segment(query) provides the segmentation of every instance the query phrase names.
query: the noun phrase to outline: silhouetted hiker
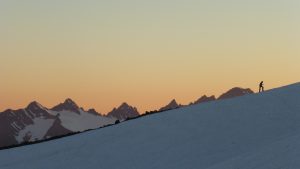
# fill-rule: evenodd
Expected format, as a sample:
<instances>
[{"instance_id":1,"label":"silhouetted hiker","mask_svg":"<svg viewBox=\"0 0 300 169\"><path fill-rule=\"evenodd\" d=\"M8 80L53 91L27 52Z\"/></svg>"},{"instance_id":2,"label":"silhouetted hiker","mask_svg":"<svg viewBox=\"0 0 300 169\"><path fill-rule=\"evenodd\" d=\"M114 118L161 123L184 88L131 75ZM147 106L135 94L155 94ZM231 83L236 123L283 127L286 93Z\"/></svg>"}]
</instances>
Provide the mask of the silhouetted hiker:
<instances>
[{"instance_id":1,"label":"silhouetted hiker","mask_svg":"<svg viewBox=\"0 0 300 169\"><path fill-rule=\"evenodd\" d=\"M259 85L259 93L262 92L264 92L264 82L262 80Z\"/></svg>"}]
</instances>

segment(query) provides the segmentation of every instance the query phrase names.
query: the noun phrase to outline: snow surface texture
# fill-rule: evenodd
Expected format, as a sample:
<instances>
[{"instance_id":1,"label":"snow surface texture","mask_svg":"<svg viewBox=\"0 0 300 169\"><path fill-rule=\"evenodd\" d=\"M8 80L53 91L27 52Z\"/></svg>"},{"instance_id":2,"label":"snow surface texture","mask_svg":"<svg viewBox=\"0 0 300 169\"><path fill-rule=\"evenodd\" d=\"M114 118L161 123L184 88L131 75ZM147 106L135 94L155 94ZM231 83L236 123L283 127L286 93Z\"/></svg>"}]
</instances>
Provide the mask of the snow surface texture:
<instances>
[{"instance_id":1,"label":"snow surface texture","mask_svg":"<svg viewBox=\"0 0 300 169\"><path fill-rule=\"evenodd\" d=\"M7 150L0 151L0 169L63 169L67 168L78 169L94 169L98 168L105 169L300 169L300 83L258 94L254 94L232 99L217 101L178 109L133 120L111 127L93 131L44 143Z\"/></svg>"}]
</instances>

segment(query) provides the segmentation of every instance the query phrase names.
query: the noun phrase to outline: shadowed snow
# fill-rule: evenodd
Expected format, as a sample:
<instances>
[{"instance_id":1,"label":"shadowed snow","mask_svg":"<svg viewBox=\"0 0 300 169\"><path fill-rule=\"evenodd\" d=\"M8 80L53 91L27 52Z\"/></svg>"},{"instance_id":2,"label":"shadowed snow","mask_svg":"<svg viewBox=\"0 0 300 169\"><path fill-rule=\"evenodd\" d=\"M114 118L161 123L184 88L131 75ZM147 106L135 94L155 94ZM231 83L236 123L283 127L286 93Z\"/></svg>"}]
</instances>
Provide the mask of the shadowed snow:
<instances>
[{"instance_id":1,"label":"shadowed snow","mask_svg":"<svg viewBox=\"0 0 300 169\"><path fill-rule=\"evenodd\" d=\"M67 168L82 169L93 169L97 168L106 169L206 169L275 169L279 168L292 169L300 169L300 163L300 84L296 84L259 94L246 95L242 97L212 102L169 111L125 122L115 126L85 133L78 135L40 144L0 151L0 169L63 169Z\"/></svg>"}]
</instances>

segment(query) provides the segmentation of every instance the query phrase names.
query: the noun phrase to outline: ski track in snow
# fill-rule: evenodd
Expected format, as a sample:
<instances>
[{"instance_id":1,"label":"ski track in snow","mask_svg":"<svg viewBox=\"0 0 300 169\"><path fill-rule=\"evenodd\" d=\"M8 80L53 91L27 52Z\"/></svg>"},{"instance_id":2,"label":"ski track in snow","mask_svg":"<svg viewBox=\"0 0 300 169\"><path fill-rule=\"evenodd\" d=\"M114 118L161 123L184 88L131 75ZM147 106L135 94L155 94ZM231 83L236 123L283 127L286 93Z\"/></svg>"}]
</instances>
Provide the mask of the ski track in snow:
<instances>
[{"instance_id":1,"label":"ski track in snow","mask_svg":"<svg viewBox=\"0 0 300 169\"><path fill-rule=\"evenodd\" d=\"M258 94L249 95L236 98L200 104L148 116L119 124L115 126L39 144L12 149L0 151L0 169L63 169L67 168L78 169L93 169L97 168L106 169L300 169L300 83Z\"/></svg>"}]
</instances>

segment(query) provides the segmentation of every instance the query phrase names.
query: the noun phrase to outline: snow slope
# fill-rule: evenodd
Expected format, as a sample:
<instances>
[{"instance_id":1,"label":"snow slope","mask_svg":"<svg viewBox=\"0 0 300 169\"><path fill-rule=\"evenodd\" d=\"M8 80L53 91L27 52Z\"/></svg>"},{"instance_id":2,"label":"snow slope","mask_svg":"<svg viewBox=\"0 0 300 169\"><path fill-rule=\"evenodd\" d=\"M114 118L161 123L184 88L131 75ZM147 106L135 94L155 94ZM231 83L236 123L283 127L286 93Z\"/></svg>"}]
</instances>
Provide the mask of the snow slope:
<instances>
[{"instance_id":1,"label":"snow slope","mask_svg":"<svg viewBox=\"0 0 300 169\"><path fill-rule=\"evenodd\" d=\"M80 132L84 131L88 129L93 129L98 128L105 125L110 124L114 124L116 120L115 118L111 118L102 116L97 116L93 114L89 113L86 112L80 109L78 110L79 114L76 113L71 111L54 111L48 110L48 111L50 114L55 116L59 114L59 117L61 121L61 125L67 129L75 132L80 131Z\"/></svg>"},{"instance_id":2,"label":"snow slope","mask_svg":"<svg viewBox=\"0 0 300 169\"><path fill-rule=\"evenodd\" d=\"M32 141L41 140L47 133L47 132L52 125L53 125L54 121L54 119L46 119L42 117L38 117L40 118L34 118L33 120L33 124L26 126L22 131L21 129L16 137L16 140L20 143L21 143L25 140L23 139L27 137L30 138L26 141Z\"/></svg>"},{"instance_id":3,"label":"snow slope","mask_svg":"<svg viewBox=\"0 0 300 169\"><path fill-rule=\"evenodd\" d=\"M115 126L89 132L74 136L35 145L0 151L0 169L63 169L67 168L78 169L93 169L97 168L106 169L300 169L300 83L296 84L273 90L260 94L255 94L191 106L153 115L122 123Z\"/></svg>"},{"instance_id":4,"label":"snow slope","mask_svg":"<svg viewBox=\"0 0 300 169\"><path fill-rule=\"evenodd\" d=\"M101 116L94 110L85 111L83 108L79 108L77 104L70 99L66 99L64 103L61 103L53 108L49 109L43 106L35 101L31 102L27 107L23 109L13 110L9 109L1 113L0 114L0 148L3 147L15 145L30 141L40 141L48 138L60 136L68 134L75 132L80 132L105 126L106 125L114 124L117 118Z\"/></svg>"}]
</instances>

